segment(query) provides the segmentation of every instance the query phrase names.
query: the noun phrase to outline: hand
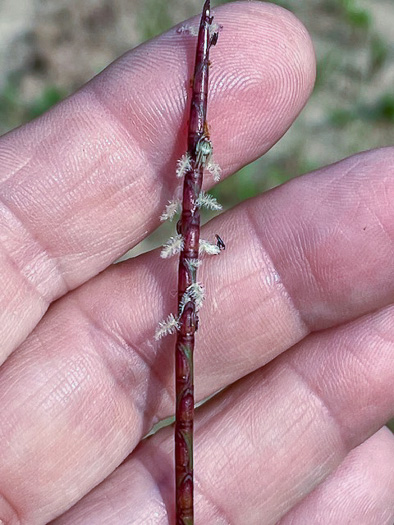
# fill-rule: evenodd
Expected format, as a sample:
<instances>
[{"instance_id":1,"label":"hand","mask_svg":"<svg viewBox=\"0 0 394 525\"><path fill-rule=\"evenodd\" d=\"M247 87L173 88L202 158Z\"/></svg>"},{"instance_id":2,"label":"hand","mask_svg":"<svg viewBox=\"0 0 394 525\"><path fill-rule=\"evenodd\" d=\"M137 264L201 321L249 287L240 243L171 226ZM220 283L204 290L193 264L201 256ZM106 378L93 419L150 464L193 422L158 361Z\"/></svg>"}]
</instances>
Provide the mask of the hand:
<instances>
[{"instance_id":1,"label":"hand","mask_svg":"<svg viewBox=\"0 0 394 525\"><path fill-rule=\"evenodd\" d=\"M41 118L3 137L0 142L2 274L0 401L0 520L7 524L43 524L57 517L56 524L164 524L173 522L173 428L164 428L148 439L141 440L156 422L174 413L173 367L174 339L153 340L157 323L173 310L177 260L160 260L157 250L112 267L110 263L157 227L161 212L176 188L175 164L185 148L186 97L195 39L172 31L128 53L81 90ZM393 235L394 151L393 147L361 154L292 181L220 216L206 226L202 237L213 240L217 231L227 244L225 253L205 259L199 276L208 291L196 343L196 396L200 400L226 386L225 390L196 411L196 524L265 524L392 523L394 515L394 439L388 430L380 429L394 413L394 324ZM269 4L240 3L217 8L216 19L225 26L212 55L209 119L216 159L227 175L263 154L283 135L307 101L314 82L315 66L312 46L304 28L291 14Z\"/></svg>"}]
</instances>

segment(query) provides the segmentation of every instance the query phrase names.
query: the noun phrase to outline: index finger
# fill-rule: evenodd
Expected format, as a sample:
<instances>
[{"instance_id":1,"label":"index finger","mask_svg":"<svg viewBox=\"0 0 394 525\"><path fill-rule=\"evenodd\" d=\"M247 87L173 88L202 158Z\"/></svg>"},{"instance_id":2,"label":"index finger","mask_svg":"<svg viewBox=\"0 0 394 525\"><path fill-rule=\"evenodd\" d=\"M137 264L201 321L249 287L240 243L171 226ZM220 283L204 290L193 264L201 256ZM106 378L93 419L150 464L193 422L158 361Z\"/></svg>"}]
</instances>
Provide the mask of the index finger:
<instances>
[{"instance_id":1,"label":"index finger","mask_svg":"<svg viewBox=\"0 0 394 525\"><path fill-rule=\"evenodd\" d=\"M194 55L195 39L173 29L121 58L77 93L63 102L39 119L3 137L0 142L0 177L2 254L0 260L0 273L9 276L0 299L2 348L0 362L26 337L42 316L50 302L97 274L156 227L164 205L176 186L175 163L186 147L186 129L188 85ZM288 128L306 102L313 84L315 72L314 54L307 32L291 13L272 5L242 2L218 8L215 15L218 22L224 26L212 56L209 119L216 157L226 175L256 158L269 149Z\"/></svg>"}]
</instances>

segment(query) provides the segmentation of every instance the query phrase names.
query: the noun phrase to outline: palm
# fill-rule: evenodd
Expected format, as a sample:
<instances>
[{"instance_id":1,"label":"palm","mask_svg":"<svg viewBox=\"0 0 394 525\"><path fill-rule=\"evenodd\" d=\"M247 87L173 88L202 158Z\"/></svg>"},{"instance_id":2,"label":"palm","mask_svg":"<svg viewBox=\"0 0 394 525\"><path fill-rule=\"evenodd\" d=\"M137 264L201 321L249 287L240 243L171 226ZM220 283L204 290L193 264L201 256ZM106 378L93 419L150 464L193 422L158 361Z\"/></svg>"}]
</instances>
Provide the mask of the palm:
<instances>
[{"instance_id":1,"label":"palm","mask_svg":"<svg viewBox=\"0 0 394 525\"><path fill-rule=\"evenodd\" d=\"M184 123L187 59L195 41L172 31L130 53L46 116L0 139L2 213L1 230L3 251L2 328L0 490L0 518L9 523L42 524L59 517L55 523L166 523L174 518L172 430L168 428L141 442L154 423L173 413L173 340L153 341L156 323L172 310L176 261L162 261L155 251L113 267L109 264L156 227L162 210L178 184L171 171L184 146L178 137ZM196 411L196 523L360 523L361 511L369 523L392 523L394 441L389 431L378 430L393 413L393 262L392 236L394 231L392 204L394 152L388 148L352 158L292 182L218 217L207 226L203 235L211 239L219 231L228 246L223 256L206 259L200 275L209 295L201 314L196 353L196 396L200 400L222 388L228 388ZM216 14L225 28L215 52L209 117L216 156L226 175L261 155L280 138L305 104L315 79L312 47L304 30L290 14L272 6L250 3L224 6ZM232 22L239 15L248 32ZM344 486L349 493L345 505L340 496Z\"/></svg>"}]
</instances>

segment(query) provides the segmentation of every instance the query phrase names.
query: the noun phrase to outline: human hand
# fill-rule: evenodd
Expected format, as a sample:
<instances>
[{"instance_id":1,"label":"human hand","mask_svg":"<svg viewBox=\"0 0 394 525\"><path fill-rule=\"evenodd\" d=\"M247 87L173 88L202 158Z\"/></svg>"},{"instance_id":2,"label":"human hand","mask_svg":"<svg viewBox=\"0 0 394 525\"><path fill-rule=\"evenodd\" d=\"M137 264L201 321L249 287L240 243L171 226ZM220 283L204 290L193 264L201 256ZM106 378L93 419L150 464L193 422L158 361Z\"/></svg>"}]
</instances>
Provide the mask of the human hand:
<instances>
[{"instance_id":1,"label":"human hand","mask_svg":"<svg viewBox=\"0 0 394 525\"><path fill-rule=\"evenodd\" d=\"M161 260L156 251L111 267L110 263L152 231L177 184L173 169L184 148L186 101L195 40L173 30L126 55L73 96L37 120L3 137L0 142L2 271L2 299L0 394L0 520L7 524L42 524L54 519L56 524L172 524L174 483L172 429L168 427L141 441L153 424L173 413L173 338L154 341L156 324L173 309L177 260ZM394 148L364 153L295 180L221 215L204 228L204 239L219 231L226 243L226 253L204 260L200 275L207 290L196 346L196 397L200 400L222 388L227 389L197 410L195 448L196 523L267 524L392 523L394 514L394 437L381 427L393 415L394 397L393 306L393 253L394 215L392 209ZM209 118L216 158L227 175L263 154L284 134L306 102L314 82L314 55L307 33L291 14L269 4L239 3L218 8L216 18L224 27L212 57Z\"/></svg>"}]
</instances>

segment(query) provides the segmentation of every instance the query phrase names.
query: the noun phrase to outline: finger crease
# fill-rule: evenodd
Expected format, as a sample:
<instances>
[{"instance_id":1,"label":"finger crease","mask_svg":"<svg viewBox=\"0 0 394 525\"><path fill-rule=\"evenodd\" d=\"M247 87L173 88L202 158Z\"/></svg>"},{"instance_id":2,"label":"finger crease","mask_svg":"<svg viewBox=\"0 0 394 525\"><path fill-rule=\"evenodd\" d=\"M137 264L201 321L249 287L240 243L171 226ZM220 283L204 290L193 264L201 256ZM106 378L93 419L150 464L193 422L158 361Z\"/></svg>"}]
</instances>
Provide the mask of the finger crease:
<instances>
[{"instance_id":1,"label":"finger crease","mask_svg":"<svg viewBox=\"0 0 394 525\"><path fill-rule=\"evenodd\" d=\"M159 399L162 404L166 395L168 399L165 404L170 406L174 404L174 399L169 387L158 372L154 368L145 354L129 341L128 341L117 331L108 326L105 326L92 316L90 312L83 308L78 300L75 300L78 308L94 329L108 337L120 349L122 349L122 358L130 363L131 354L136 356L147 371L147 376L154 379L159 386L160 391L154 399ZM150 413L146 407L146 403L149 403L148 394L148 390L152 386L144 380L138 386L144 389L143 399L139 401L133 400L134 405L144 423L143 431L141 435L143 435L153 427L157 419L154 415L155 407L150 407ZM106 354L100 356L111 376L119 383L117 367L113 366L114 360ZM133 384L126 376L126 379L122 378L121 383L124 384L129 388ZM122 373L127 374L125 367L122 367ZM133 372L130 373L134 376Z\"/></svg>"},{"instance_id":2,"label":"finger crease","mask_svg":"<svg viewBox=\"0 0 394 525\"><path fill-rule=\"evenodd\" d=\"M0 493L1 508L0 521L0 525L20 525L24 522L27 523L27 521L21 519L14 505L12 505L8 498L3 494L5 493Z\"/></svg>"},{"instance_id":3,"label":"finger crease","mask_svg":"<svg viewBox=\"0 0 394 525\"><path fill-rule=\"evenodd\" d=\"M217 515L220 517L220 525L231 525L233 522L226 514L224 510L221 505L220 505L213 499L211 495L213 491L211 490L206 491L202 489L202 485L194 473L194 482L199 494L206 502L210 508L215 514L215 519ZM219 523L216 520L215 523Z\"/></svg>"},{"instance_id":4,"label":"finger crease","mask_svg":"<svg viewBox=\"0 0 394 525\"><path fill-rule=\"evenodd\" d=\"M291 361L291 359L288 359L285 366L289 367L297 376L301 381L307 388L307 389L317 401L323 412L327 414L329 418L333 423L337 435L343 448L343 457L347 454L351 447L346 438L343 431L341 422L339 418L335 412L332 408L327 402L322 394L316 387L309 379L306 374L302 373Z\"/></svg>"},{"instance_id":5,"label":"finger crease","mask_svg":"<svg viewBox=\"0 0 394 525\"><path fill-rule=\"evenodd\" d=\"M36 233L30 230L19 215L19 213L8 204L1 200L1 204L28 234L34 245L38 246L40 254L44 255L45 259L49 264L49 268L56 270L56 275L61 284L59 287L62 292L55 294L58 295L67 293L70 289L61 270L59 260L56 258L50 256L49 251ZM46 297L38 288L26 274L21 266L9 252L4 249L3 254L4 252L15 267L16 267L25 280L34 290L48 306L54 298L54 295Z\"/></svg>"},{"instance_id":6,"label":"finger crease","mask_svg":"<svg viewBox=\"0 0 394 525\"><path fill-rule=\"evenodd\" d=\"M246 207L245 212L250 226L263 254L262 259L262 264L259 266L270 266L271 272L278 276L279 280L276 284L276 289L288 304L290 311L294 313L297 319L297 321L304 336L308 335L311 331L307 323L303 317L300 310L296 306L291 296L287 290L281 277L273 261L268 252L264 247L260 239L260 229L254 214L252 212L252 207Z\"/></svg>"}]
</instances>

